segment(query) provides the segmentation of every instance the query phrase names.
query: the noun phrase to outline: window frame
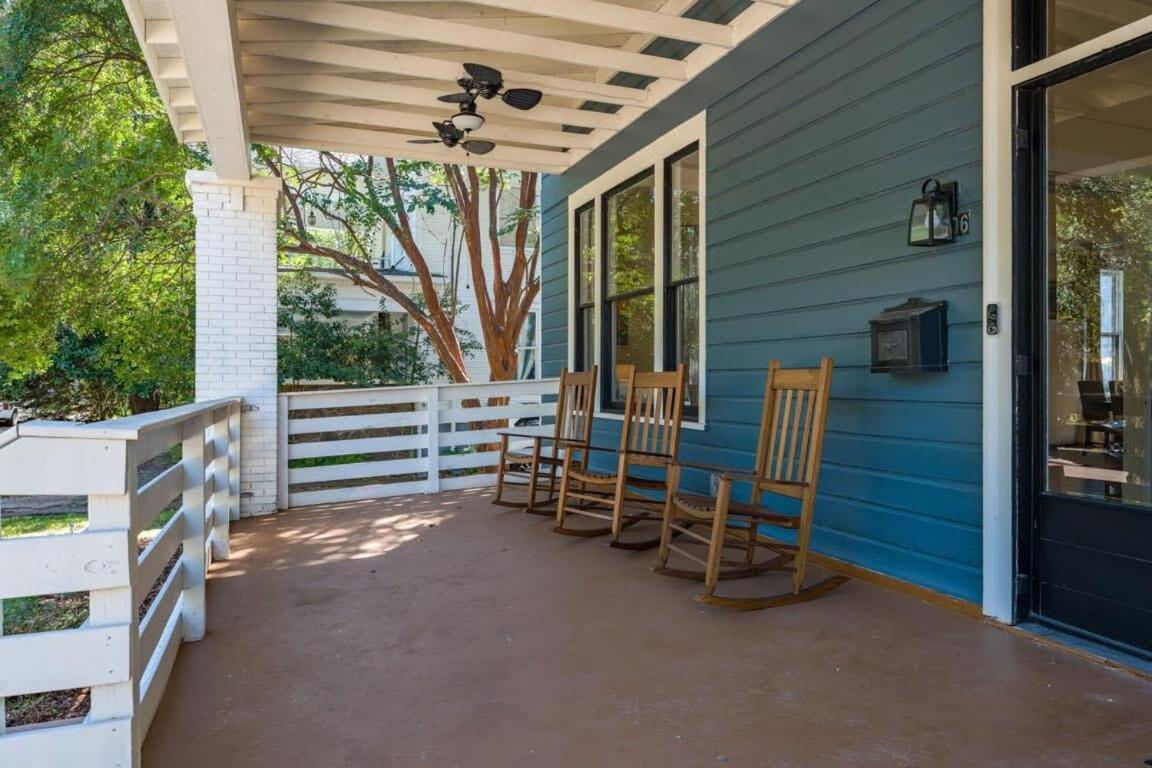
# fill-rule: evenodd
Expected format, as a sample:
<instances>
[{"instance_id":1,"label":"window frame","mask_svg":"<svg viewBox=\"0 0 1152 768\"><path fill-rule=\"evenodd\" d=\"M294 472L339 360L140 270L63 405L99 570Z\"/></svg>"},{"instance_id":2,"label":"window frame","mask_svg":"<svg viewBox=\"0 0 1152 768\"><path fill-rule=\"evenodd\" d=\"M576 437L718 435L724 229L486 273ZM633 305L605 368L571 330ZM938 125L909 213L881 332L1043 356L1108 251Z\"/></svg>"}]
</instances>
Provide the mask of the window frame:
<instances>
[{"instance_id":1,"label":"window frame","mask_svg":"<svg viewBox=\"0 0 1152 768\"><path fill-rule=\"evenodd\" d=\"M659 251L661 245L658 235L660 224L656 217L660 207L658 203L660 182L654 166L646 168L599 194L597 198L598 228L598 242L597 261L600 299L597 318L599 322L600 348L605 356L601 359L600 404L603 411L623 413L625 404L613 398L616 382L614 374L603 372L615 370L613 331L613 304L651 295L653 303L653 334L655 338L658 319L656 314L658 274L661 262ZM608 254L608 208L605 202L609 197L635 186L648 178L652 178L653 198L653 234L652 281L650 286L616 294L609 293L607 262ZM653 354L654 369L659 370L661 355L657 354L658 347L654 345Z\"/></svg>"},{"instance_id":2,"label":"window frame","mask_svg":"<svg viewBox=\"0 0 1152 768\"><path fill-rule=\"evenodd\" d=\"M671 170L676 163L694 154L702 158L699 139L664 158L663 189L661 193L665 202L661 224L664 230L662 263L660 268L664 270L664 323L663 366L665 370L672 370L678 363L678 337L679 325L676 312L679 291L686 286L696 285L698 312L702 311L700 305L705 298L700 289L703 265L698 252L696 268L691 276L673 279L673 257L672 206L668 203L672 200L673 182ZM699 205L700 215L699 230L703 231L704 206L703 185L704 167L698 159L700 177L699 182L701 198ZM683 411L684 418L693 420L699 417L700 402L684 404ZM703 248L703 242L698 242L697 252ZM698 334L702 347L704 338Z\"/></svg>"},{"instance_id":3,"label":"window frame","mask_svg":"<svg viewBox=\"0 0 1152 768\"><path fill-rule=\"evenodd\" d=\"M525 317L524 324L521 330L521 337L517 344L517 380L535 380L541 378L540 371L540 356L541 352L540 345L541 332L540 323L540 312L536 309L531 309ZM526 378L520 376L524 361L524 352L532 352L533 358L532 375ZM523 340L524 330L530 327L532 331L531 339ZM523 345L520 341L526 341Z\"/></svg>"},{"instance_id":4,"label":"window frame","mask_svg":"<svg viewBox=\"0 0 1152 768\"><path fill-rule=\"evenodd\" d=\"M573 310L569 316L573 331L572 336L569 369L576 371L585 371L585 360L596 361L598 357L596 350L598 344L596 320L598 286L596 280L598 272L596 266L599 260L600 246L597 235L597 212L595 201L591 200L574 210L572 218L572 236ZM590 214L592 222L592 245L595 251L592 266L592 294L588 301L582 302L579 297L583 263L582 254L585 245L581 239L580 220L586 214ZM593 320L592 338L586 338L583 320L585 312L590 312ZM587 354L586 349L590 345L592 354Z\"/></svg>"},{"instance_id":5,"label":"window frame","mask_svg":"<svg viewBox=\"0 0 1152 768\"><path fill-rule=\"evenodd\" d=\"M569 236L568 241L568 367L575 371L583 340L576 324L580 317L580 305L577 298L579 274L579 241L577 213L592 207L595 225L601 230L595 234L593 317L600 325L593 334L591 360L600 367L600 393L610 392L612 373L608 362L610 333L607 296L605 202L607 195L650 173L654 174L655 242L653 285L653 358L655 370L668 370L670 355L668 340L668 316L674 308L666 306L669 295L668 232L667 197L669 160L681 159L695 149L699 154L701 207L696 275L699 298L699 405L695 414L685 413L683 428L701 430L706 428L707 316L707 239L706 235L707 165L706 112L700 112L575 191L568 195ZM622 412L613 410L608 398L598 397L596 416L621 420Z\"/></svg>"}]
</instances>

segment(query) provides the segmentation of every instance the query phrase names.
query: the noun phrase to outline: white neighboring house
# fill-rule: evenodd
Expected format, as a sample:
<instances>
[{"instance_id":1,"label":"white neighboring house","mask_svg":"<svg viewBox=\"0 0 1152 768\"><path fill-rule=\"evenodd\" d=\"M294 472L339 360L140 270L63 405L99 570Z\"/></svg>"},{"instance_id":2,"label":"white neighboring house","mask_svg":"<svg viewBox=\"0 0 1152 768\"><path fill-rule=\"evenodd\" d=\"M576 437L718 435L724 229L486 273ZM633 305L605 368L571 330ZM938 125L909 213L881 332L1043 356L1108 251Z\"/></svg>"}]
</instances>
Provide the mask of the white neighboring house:
<instances>
[{"instance_id":1,"label":"white neighboring house","mask_svg":"<svg viewBox=\"0 0 1152 768\"><path fill-rule=\"evenodd\" d=\"M483 337L473 289L471 269L459 227L447 211L439 210L434 215L419 211L410 214L413 235L443 296L443 287L455 282L459 299L463 307L457 318L457 326L471 333L478 344L483 344ZM375 291L355 284L338 268L310 268L310 272L322 282L335 287L339 307L348 321L361 323L380 315L383 296ZM377 240L379 251L377 268L410 296L420 292L418 278L401 245L384 225ZM521 333L518 379L539 378L541 297L538 293ZM483 350L478 350L466 362L471 382L487 382L490 377L490 369ZM505 190L501 197L498 214L503 222L515 211L520 191L513 187ZM512 265L515 252L512 234L501 236L501 254L506 272ZM393 320L405 321L408 315L391 301L384 305ZM333 227L317 212L315 224L310 221L308 226L320 229ZM486 233L487 221L487 199L483 203L481 227ZM491 258L485 241L486 264ZM281 267L281 272L292 271L293 267Z\"/></svg>"}]
</instances>

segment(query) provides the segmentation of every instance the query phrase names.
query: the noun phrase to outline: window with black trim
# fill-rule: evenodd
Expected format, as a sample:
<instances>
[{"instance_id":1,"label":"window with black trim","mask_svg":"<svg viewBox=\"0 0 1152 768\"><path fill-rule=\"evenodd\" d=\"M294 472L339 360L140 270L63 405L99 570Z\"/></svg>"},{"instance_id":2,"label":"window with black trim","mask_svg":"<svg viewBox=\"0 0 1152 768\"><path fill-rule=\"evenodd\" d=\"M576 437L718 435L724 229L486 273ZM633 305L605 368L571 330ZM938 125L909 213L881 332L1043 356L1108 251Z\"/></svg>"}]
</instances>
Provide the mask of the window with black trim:
<instances>
[{"instance_id":1,"label":"window with black trim","mask_svg":"<svg viewBox=\"0 0 1152 768\"><path fill-rule=\"evenodd\" d=\"M599 411L609 418L618 418L625 408L617 368L630 363L640 372L674 370L683 363L687 372L684 415L686 423L702 429L706 415L705 271L706 247L706 115L702 111L569 195L570 248L569 293L569 366L579 371L599 366Z\"/></svg>"},{"instance_id":2,"label":"window with black trim","mask_svg":"<svg viewBox=\"0 0 1152 768\"><path fill-rule=\"evenodd\" d=\"M700 155L698 142L665 159L664 185L664 209L665 291L664 314L665 332L664 369L671 370L682 363L686 365L687 375L684 409L685 417L694 417L699 413L700 383L700 316L699 257L701 244Z\"/></svg>"},{"instance_id":3,"label":"window with black trim","mask_svg":"<svg viewBox=\"0 0 1152 768\"><path fill-rule=\"evenodd\" d=\"M623 409L623 391L617 377L612 374L618 365L631 364L639 371L655 371L655 329L656 227L655 203L656 183L654 169L648 169L603 194L601 210L602 250L604 262L602 283L603 299L603 403L605 409Z\"/></svg>"},{"instance_id":4,"label":"window with black trim","mask_svg":"<svg viewBox=\"0 0 1152 768\"><path fill-rule=\"evenodd\" d=\"M590 202L576 211L574 224L575 242L576 295L574 324L575 340L574 369L582 371L591 370L595 362L595 332L596 328L595 295L595 281L597 252L596 237L595 203Z\"/></svg>"},{"instance_id":5,"label":"window with black trim","mask_svg":"<svg viewBox=\"0 0 1152 768\"><path fill-rule=\"evenodd\" d=\"M1016 0L1014 18L1016 28L1014 66L1020 67L1100 37L1119 28L1152 15L1152 0Z\"/></svg>"}]
</instances>

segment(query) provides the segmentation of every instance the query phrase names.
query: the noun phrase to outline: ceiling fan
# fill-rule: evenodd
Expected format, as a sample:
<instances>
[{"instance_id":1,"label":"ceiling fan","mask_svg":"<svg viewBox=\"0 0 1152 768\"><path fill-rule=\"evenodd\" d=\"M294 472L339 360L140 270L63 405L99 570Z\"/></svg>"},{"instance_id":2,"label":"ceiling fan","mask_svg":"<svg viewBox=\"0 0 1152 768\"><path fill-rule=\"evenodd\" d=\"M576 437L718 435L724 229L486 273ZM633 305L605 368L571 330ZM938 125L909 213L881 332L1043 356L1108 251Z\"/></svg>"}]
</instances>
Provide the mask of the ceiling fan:
<instances>
[{"instance_id":1,"label":"ceiling fan","mask_svg":"<svg viewBox=\"0 0 1152 768\"><path fill-rule=\"evenodd\" d=\"M515 109L526 111L538 105L543 95L539 90L522 88L504 89L503 74L496 69L475 63L466 63L463 65L467 75L456 82L464 90L460 93L450 94L439 97L442 102L460 104L460 112L450 120L460 130L469 131L476 130L483 126L484 118L476 112L476 102L479 97L488 100L497 97Z\"/></svg>"},{"instance_id":2,"label":"ceiling fan","mask_svg":"<svg viewBox=\"0 0 1152 768\"><path fill-rule=\"evenodd\" d=\"M439 136L439 139L411 139L408 143L419 144L442 144L450 149L459 146L470 154L483 155L492 151L495 147L495 143L484 140L467 140L468 131L457 127L452 120L438 121L432 123Z\"/></svg>"}]
</instances>

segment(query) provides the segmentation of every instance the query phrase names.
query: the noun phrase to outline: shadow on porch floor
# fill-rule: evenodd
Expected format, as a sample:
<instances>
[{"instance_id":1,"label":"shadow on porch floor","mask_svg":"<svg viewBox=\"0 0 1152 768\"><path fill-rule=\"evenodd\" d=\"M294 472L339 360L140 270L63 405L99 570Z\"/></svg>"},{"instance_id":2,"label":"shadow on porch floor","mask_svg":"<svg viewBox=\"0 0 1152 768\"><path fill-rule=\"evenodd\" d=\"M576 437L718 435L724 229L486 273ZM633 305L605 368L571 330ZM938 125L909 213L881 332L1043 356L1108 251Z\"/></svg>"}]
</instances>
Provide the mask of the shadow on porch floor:
<instances>
[{"instance_id":1,"label":"shadow on porch floor","mask_svg":"<svg viewBox=\"0 0 1152 768\"><path fill-rule=\"evenodd\" d=\"M233 560L216 565L209 583L208 638L184 647L144 750L146 767L381 766L597 768L623 766L1134 766L1152 757L1152 684L953 613L856 581L808 605L744 614L702 607L692 601L698 585L650 574L653 554L609 550L603 540L578 540L551 534L549 520L488 505L486 491L318 507L233 524ZM775 587L768 576L749 586Z\"/></svg>"}]
</instances>

